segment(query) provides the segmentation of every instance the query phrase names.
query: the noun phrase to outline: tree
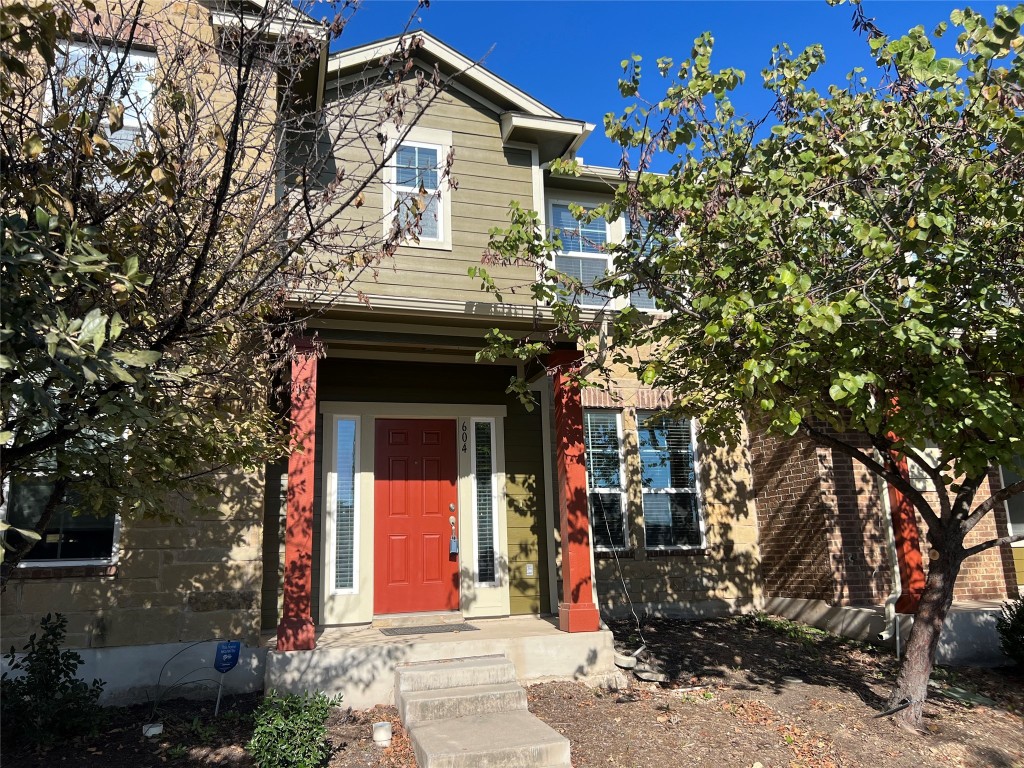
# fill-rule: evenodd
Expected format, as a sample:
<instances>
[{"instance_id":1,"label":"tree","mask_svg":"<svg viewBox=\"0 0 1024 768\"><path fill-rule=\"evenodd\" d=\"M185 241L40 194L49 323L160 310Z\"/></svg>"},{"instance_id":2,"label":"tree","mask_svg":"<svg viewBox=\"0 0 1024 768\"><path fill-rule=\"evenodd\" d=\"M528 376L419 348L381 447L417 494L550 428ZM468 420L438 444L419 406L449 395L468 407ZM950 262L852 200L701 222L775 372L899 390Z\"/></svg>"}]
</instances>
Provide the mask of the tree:
<instances>
[{"instance_id":1,"label":"tree","mask_svg":"<svg viewBox=\"0 0 1024 768\"><path fill-rule=\"evenodd\" d=\"M736 440L742 418L763 421L771 432L803 436L859 462L909 498L926 525L931 561L927 581L890 702L904 724L919 727L940 628L952 602L955 581L965 558L1023 537L1003 537L965 547L965 538L996 505L1024 489L1018 481L984 499L975 498L989 468L1024 454L1024 55L1024 6L999 9L991 21L969 10L951 13L959 59L938 56L934 42L951 31L944 22L929 36L920 26L901 37L888 37L856 6L854 27L867 36L880 83L857 69L845 85L819 90L810 83L825 54L819 45L795 55L784 45L775 49L762 81L775 97L771 114L756 122L737 115L729 95L744 79L743 71L711 69L712 36L698 36L687 60L658 59L657 73L666 86L651 98L641 87L641 59L626 60L619 91L631 102L620 114L605 117L606 134L623 148L621 179L609 203L577 217L628 217L630 236L610 249L614 267L606 277L589 286L548 269L560 240L538 231L536 214L514 206L510 228L493 236L487 260L533 259L547 271L532 291L552 304L558 332L578 337L589 350L612 349L591 367L612 361L627 363L645 383L672 389L681 410L700 418L706 441ZM573 296L587 290L613 299L646 289L666 314L583 311ZM548 338L517 339L495 330L483 355L530 356L546 350ZM942 489L935 507L900 473L896 461L905 456ZM667 155L674 159L667 174L650 173L651 164ZM937 467L924 458L925 446L937 446ZM579 172L574 163L561 163L560 172ZM859 449L865 436L874 450Z\"/></svg>"},{"instance_id":2,"label":"tree","mask_svg":"<svg viewBox=\"0 0 1024 768\"><path fill-rule=\"evenodd\" d=\"M316 3L320 23L307 14L315 4L277 0L212 6L196 0L172 4L145 0L58 1L0 7L0 50L5 76L0 83L0 255L3 317L0 332L0 502L12 483L40 483L47 489L33 527L38 535L62 506L101 514L166 515L166 495L210 490L217 471L257 466L289 449L285 418L270 392L287 373L294 337L311 317L417 228L425 203L415 198L387 230L379 214L358 210L397 144L385 144L385 125L401 134L442 89L441 79L412 72L417 37L409 36L339 97L321 104L321 72L329 47L342 34L354 3ZM32 534L4 539L9 556L3 580L34 543Z\"/></svg>"}]
</instances>

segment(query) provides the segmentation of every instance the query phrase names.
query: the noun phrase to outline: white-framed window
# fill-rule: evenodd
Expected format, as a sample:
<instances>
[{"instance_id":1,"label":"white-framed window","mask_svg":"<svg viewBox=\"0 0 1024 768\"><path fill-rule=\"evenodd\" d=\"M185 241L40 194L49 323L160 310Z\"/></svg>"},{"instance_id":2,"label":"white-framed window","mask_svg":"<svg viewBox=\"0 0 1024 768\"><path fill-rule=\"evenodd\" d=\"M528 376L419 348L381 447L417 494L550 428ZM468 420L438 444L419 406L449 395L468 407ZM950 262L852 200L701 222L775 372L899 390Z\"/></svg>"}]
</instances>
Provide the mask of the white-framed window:
<instances>
[{"instance_id":1,"label":"white-framed window","mask_svg":"<svg viewBox=\"0 0 1024 768\"><path fill-rule=\"evenodd\" d=\"M451 203L449 190L442 189L444 171L451 148L451 132L415 127L402 136L393 136L388 144L389 149L397 141L398 145L388 164L385 174L386 182L384 186L385 226L389 229L394 226L413 227L413 233L404 239L402 245L451 250Z\"/></svg>"},{"instance_id":2,"label":"white-framed window","mask_svg":"<svg viewBox=\"0 0 1024 768\"><path fill-rule=\"evenodd\" d=\"M649 549L673 549L702 548L704 544L704 524L700 501L697 454L694 436L695 431L693 420L673 418L658 411L637 411L638 442L640 455L645 547Z\"/></svg>"},{"instance_id":3,"label":"white-framed window","mask_svg":"<svg viewBox=\"0 0 1024 768\"><path fill-rule=\"evenodd\" d=\"M360 421L358 417L339 415L333 417L333 442L331 450L332 470L329 475L328 504L332 553L332 563L329 583L332 594L355 592L358 581L358 529L359 491L358 487L359 465L359 431Z\"/></svg>"},{"instance_id":4,"label":"white-framed window","mask_svg":"<svg viewBox=\"0 0 1024 768\"><path fill-rule=\"evenodd\" d=\"M108 565L116 563L119 544L121 523L120 517L113 508L97 512L87 510L72 486L66 491L64 501L57 506L41 538L24 557L21 563L22 567L54 565ZM37 524L53 489L53 483L41 476L37 479L18 479L10 482L3 512L5 521L16 528L32 530ZM10 543L20 547L23 542L22 537L15 531L9 529L6 534Z\"/></svg>"},{"instance_id":5,"label":"white-framed window","mask_svg":"<svg viewBox=\"0 0 1024 768\"><path fill-rule=\"evenodd\" d=\"M650 256L653 246L649 239L649 223L645 218L639 221L638 225L635 229L627 215L625 222L627 237L630 241L641 246L642 259L647 260ZM644 311L651 312L658 311L654 299L646 289L638 288L630 292L629 302L632 306Z\"/></svg>"},{"instance_id":6,"label":"white-framed window","mask_svg":"<svg viewBox=\"0 0 1024 768\"><path fill-rule=\"evenodd\" d=\"M473 486L473 510L476 576L475 583L479 586L492 586L498 584L497 477L495 466L495 437L494 420L489 418L472 418L471 422L473 433L473 449L471 463Z\"/></svg>"},{"instance_id":7,"label":"white-framed window","mask_svg":"<svg viewBox=\"0 0 1024 768\"><path fill-rule=\"evenodd\" d=\"M61 80L62 92L47 95L49 99L60 99L64 107L77 111L83 109L95 110L98 106L96 101L108 83L113 81L112 100L122 106L121 126L114 132L107 114L102 120L110 143L124 152L132 152L144 138L153 115L154 87L157 61L155 53L134 48L127 51L122 47L109 45L96 47L78 43L68 43ZM91 86L75 90L81 77L88 77L94 82Z\"/></svg>"},{"instance_id":8,"label":"white-framed window","mask_svg":"<svg viewBox=\"0 0 1024 768\"><path fill-rule=\"evenodd\" d=\"M588 502L595 548L601 550L624 549L628 548L626 509L627 509L623 462L621 412L608 410L586 410L584 414L585 452L587 472Z\"/></svg>"},{"instance_id":9,"label":"white-framed window","mask_svg":"<svg viewBox=\"0 0 1024 768\"><path fill-rule=\"evenodd\" d=\"M1008 517L1009 535L1017 535L1024 534L1024 492L1011 497L1005 501ZM1002 488L1024 479L1024 458L1018 458L1013 464L1000 466ZM1024 541L1012 543L1012 547L1024 547ZM1019 573L1017 581L1024 581L1024 573Z\"/></svg>"},{"instance_id":10,"label":"white-framed window","mask_svg":"<svg viewBox=\"0 0 1024 768\"><path fill-rule=\"evenodd\" d=\"M576 297L581 306L602 306L609 301L609 291L596 291L592 286L607 273L611 265L606 247L609 240L609 229L607 221L602 216L586 223L579 222L572 213L569 203L555 201L551 203L549 228L560 237L562 249L555 257L555 270L579 281L583 288Z\"/></svg>"}]
</instances>

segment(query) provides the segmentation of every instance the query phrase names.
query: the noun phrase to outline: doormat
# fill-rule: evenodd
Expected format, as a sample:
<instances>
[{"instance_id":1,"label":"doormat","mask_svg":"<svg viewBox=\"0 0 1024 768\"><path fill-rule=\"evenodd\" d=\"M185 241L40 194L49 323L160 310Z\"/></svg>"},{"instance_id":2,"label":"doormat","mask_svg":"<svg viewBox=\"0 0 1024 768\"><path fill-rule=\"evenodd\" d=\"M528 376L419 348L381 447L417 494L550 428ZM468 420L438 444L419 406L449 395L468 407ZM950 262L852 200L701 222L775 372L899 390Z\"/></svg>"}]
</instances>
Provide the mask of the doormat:
<instances>
[{"instance_id":1,"label":"doormat","mask_svg":"<svg viewBox=\"0 0 1024 768\"><path fill-rule=\"evenodd\" d=\"M390 636L396 636L428 634L473 631L477 631L480 629L468 623L457 623L453 624L446 624L422 626L404 627L382 628L379 630L383 635Z\"/></svg>"}]
</instances>

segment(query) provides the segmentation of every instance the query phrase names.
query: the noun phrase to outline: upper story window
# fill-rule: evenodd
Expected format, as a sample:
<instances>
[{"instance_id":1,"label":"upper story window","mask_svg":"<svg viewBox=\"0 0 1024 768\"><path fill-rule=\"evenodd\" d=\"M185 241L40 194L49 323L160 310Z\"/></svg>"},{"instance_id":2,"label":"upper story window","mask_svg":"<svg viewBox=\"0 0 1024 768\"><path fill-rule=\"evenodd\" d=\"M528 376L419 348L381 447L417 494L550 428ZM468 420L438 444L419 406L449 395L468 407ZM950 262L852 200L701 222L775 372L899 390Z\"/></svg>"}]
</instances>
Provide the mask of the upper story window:
<instances>
[{"instance_id":1,"label":"upper story window","mask_svg":"<svg viewBox=\"0 0 1024 768\"><path fill-rule=\"evenodd\" d=\"M60 92L48 95L51 100L51 110L56 100L58 109L67 109L74 114L86 110L94 111L99 108L99 98L111 83L111 100L123 108L116 124L112 124L109 108L103 118L103 125L107 132L110 143L125 152L132 152L152 120L154 95L154 77L156 73L156 54L151 52L114 46L95 47L71 42L67 47L67 54L62 75ZM85 87L79 86L82 78L89 78Z\"/></svg>"},{"instance_id":2,"label":"upper story window","mask_svg":"<svg viewBox=\"0 0 1024 768\"><path fill-rule=\"evenodd\" d=\"M643 513L646 548L698 548L703 546L704 529L699 500L697 457L694 445L693 421L677 419L652 411L637 411L643 502Z\"/></svg>"},{"instance_id":3,"label":"upper story window","mask_svg":"<svg viewBox=\"0 0 1024 768\"><path fill-rule=\"evenodd\" d=\"M645 219L641 219L635 228L631 223L630 219L625 217L627 238L633 243L639 247L641 257L638 261L641 268L650 255L652 250L649 228L649 222ZM629 303L633 306L642 310L653 311L657 309L654 299L646 289L638 288L630 292Z\"/></svg>"},{"instance_id":4,"label":"upper story window","mask_svg":"<svg viewBox=\"0 0 1024 768\"><path fill-rule=\"evenodd\" d=\"M439 241L442 228L442 210L439 204L440 147L423 144L404 143L398 149L395 156L395 202L400 224L405 227L415 226L415 219L420 216L418 237L422 241Z\"/></svg>"},{"instance_id":5,"label":"upper story window","mask_svg":"<svg viewBox=\"0 0 1024 768\"><path fill-rule=\"evenodd\" d=\"M595 547L599 549L623 549L627 548L626 523L626 494L624 480L622 446L621 413L614 411L588 410L584 412L585 452L587 470L588 502Z\"/></svg>"},{"instance_id":6,"label":"upper story window","mask_svg":"<svg viewBox=\"0 0 1024 768\"><path fill-rule=\"evenodd\" d=\"M555 259L555 269L560 272L579 281L583 288L578 294L578 301L583 306L602 306L609 301L608 291L596 291L593 284L607 273L610 263L606 247L609 239L607 221L602 217L586 223L579 222L573 215L568 204L552 203L551 208L551 228L556 231L562 243L562 249Z\"/></svg>"},{"instance_id":7,"label":"upper story window","mask_svg":"<svg viewBox=\"0 0 1024 768\"><path fill-rule=\"evenodd\" d=\"M386 227L397 226L410 233L403 241L404 245L451 250L451 201L449 192L443 189L444 171L451 148L451 132L415 127L405 134L390 160L387 171L384 198Z\"/></svg>"}]
</instances>

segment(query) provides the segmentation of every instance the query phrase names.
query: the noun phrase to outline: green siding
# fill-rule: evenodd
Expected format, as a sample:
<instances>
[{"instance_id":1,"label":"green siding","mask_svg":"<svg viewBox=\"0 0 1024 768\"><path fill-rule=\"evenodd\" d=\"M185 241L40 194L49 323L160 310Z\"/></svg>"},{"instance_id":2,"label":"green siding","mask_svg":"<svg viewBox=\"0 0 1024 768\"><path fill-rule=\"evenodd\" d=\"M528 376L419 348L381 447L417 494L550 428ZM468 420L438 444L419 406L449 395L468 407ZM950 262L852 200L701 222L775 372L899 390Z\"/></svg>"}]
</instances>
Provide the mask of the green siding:
<instances>
[{"instance_id":1,"label":"green siding","mask_svg":"<svg viewBox=\"0 0 1024 768\"><path fill-rule=\"evenodd\" d=\"M442 197L450 203L452 243L450 249L401 246L393 256L382 260L377 267L359 275L352 288L367 294L490 303L498 301L493 295L480 290L479 280L469 277L467 268L478 265L488 243L488 230L509 225L509 204L513 199L528 207L533 207L533 177L530 152L503 146L499 116L458 91L452 91L426 109L417 122L416 127L450 131L454 156L451 174L455 189L442 184ZM361 208L350 207L337 211L337 221L368 226L371 236L385 234L382 222L384 191L379 179L371 182L364 192L365 203ZM488 270L499 289L503 289L503 303L532 306L534 301L529 291L513 291L509 289L532 282L536 276L534 267L525 264L491 265ZM328 184L342 166L350 179L369 173L382 156L382 149L352 141L336 157L322 180ZM332 138L342 127L330 124L325 129ZM368 111L365 118L370 125L376 116ZM327 151L329 145L321 142L319 151ZM300 146L295 152L310 151Z\"/></svg>"}]
</instances>

